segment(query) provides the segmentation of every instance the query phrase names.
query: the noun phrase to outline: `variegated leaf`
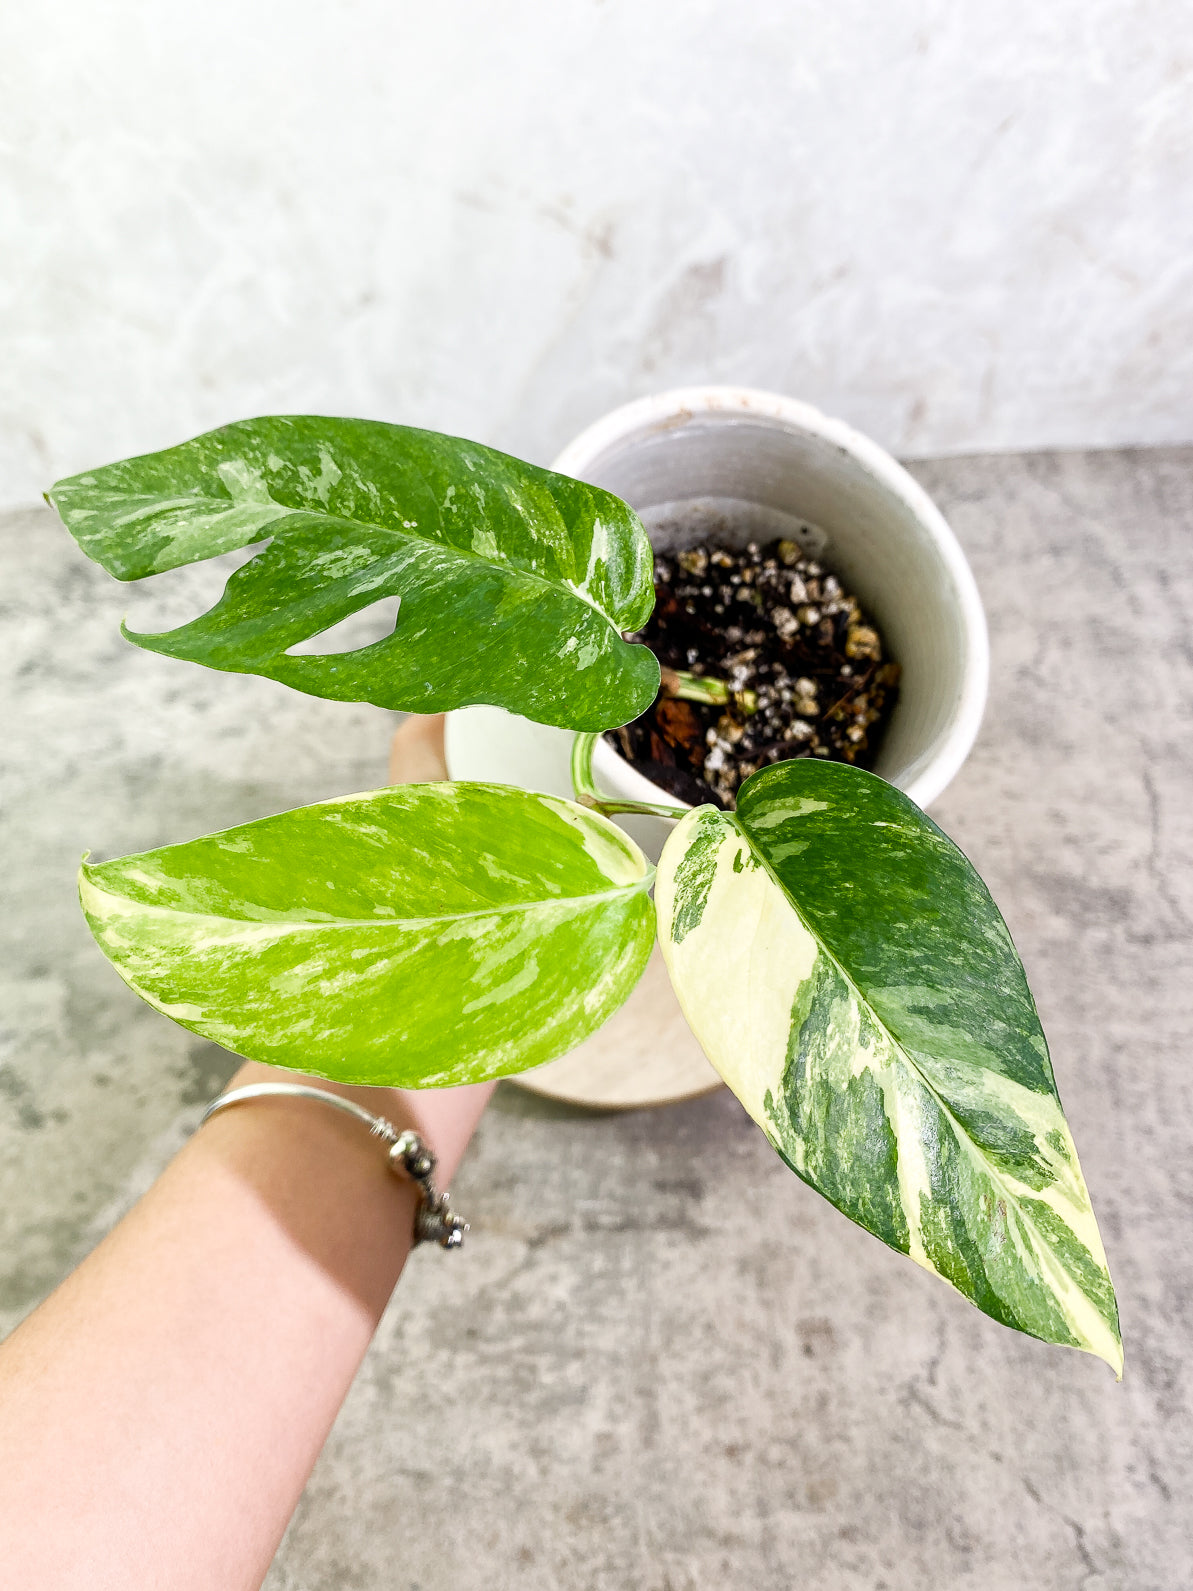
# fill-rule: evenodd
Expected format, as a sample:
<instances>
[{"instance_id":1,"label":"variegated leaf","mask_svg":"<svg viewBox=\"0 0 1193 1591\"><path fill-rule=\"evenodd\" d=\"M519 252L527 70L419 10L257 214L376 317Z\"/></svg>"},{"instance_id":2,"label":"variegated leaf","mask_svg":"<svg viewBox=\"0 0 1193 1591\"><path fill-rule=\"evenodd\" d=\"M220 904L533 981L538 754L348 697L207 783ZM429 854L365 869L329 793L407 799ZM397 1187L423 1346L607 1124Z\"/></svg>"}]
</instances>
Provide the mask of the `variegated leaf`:
<instances>
[{"instance_id":1,"label":"variegated leaf","mask_svg":"<svg viewBox=\"0 0 1193 1591\"><path fill-rule=\"evenodd\" d=\"M495 704L543 723L591 731L620 725L644 711L658 691L659 667L648 648L623 642L621 632L640 628L653 606L652 559L646 533L633 511L613 495L465 440L381 422L313 417L269 417L236 423L161 452L132 459L59 482L48 495L85 552L122 580L134 580L270 538L268 546L232 576L218 605L191 622L159 635L124 632L141 647L223 670L261 674L313 695L428 713L475 703ZM402 601L393 633L353 652L295 655L292 650L368 606L397 595Z\"/></svg>"},{"instance_id":2,"label":"variegated leaf","mask_svg":"<svg viewBox=\"0 0 1193 1591\"><path fill-rule=\"evenodd\" d=\"M989 1315L1040 1338L1089 1350L1122 1370L1116 1302L1095 1218L1057 1092L1047 1047L1019 958L990 894L960 851L913 803L883 780L844 765L803 758L764 769L744 784L733 816L702 806L685 817L670 837L660 860L656 899L664 954L684 1013L713 1064L794 1171L858 1224L946 1280Z\"/></svg>"},{"instance_id":3,"label":"variegated leaf","mask_svg":"<svg viewBox=\"0 0 1193 1591\"><path fill-rule=\"evenodd\" d=\"M420 1087L473 1082L533 1067L582 1042L625 1000L646 965L653 941L652 872L636 845L608 819L566 801L490 784L409 785L325 802L186 843L81 868L80 897L92 933L126 982L149 1003L184 1026L251 1058L352 1082Z\"/></svg>"}]
</instances>

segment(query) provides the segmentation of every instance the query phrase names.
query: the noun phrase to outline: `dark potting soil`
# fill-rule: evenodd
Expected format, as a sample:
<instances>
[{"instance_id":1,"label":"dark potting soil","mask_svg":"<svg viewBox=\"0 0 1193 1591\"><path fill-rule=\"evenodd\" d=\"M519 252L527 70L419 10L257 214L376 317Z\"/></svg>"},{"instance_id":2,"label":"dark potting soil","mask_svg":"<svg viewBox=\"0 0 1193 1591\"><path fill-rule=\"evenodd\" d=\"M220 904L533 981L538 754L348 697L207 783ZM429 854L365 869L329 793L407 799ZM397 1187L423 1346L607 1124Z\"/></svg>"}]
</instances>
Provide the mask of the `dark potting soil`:
<instances>
[{"instance_id":1,"label":"dark potting soil","mask_svg":"<svg viewBox=\"0 0 1193 1591\"><path fill-rule=\"evenodd\" d=\"M838 578L791 539L733 549L709 541L655 559L656 606L645 628L629 638L647 643L664 667L664 688L649 711L629 724L605 736L641 773L683 801L733 807L739 785L761 766L810 755L870 767L898 693L899 665L885 656L882 635ZM669 670L726 682L731 696L728 705L709 705L676 697Z\"/></svg>"}]
</instances>

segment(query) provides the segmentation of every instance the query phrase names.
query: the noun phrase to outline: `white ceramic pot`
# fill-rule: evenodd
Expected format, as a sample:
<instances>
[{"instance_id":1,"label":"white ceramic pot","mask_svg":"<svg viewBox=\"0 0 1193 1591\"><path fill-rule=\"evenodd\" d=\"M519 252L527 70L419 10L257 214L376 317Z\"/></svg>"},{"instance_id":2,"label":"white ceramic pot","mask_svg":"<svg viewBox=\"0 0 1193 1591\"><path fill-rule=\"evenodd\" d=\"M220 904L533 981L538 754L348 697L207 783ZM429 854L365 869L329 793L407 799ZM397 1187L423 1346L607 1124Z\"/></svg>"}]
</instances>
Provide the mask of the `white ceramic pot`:
<instances>
[{"instance_id":1,"label":"white ceramic pot","mask_svg":"<svg viewBox=\"0 0 1193 1591\"><path fill-rule=\"evenodd\" d=\"M795 399L738 387L698 387L673 391L622 406L591 426L562 451L552 468L610 490L636 508L660 551L700 539L702 525L731 526L737 542L792 536L824 559L876 619L891 655L903 665L899 697L874 769L925 808L940 795L962 764L979 728L988 686L988 643L984 615L974 579L956 538L928 495L888 453L852 428ZM451 777L493 780L570 796L570 732L534 725L491 707L473 707L448 715L447 759ZM602 739L593 758L597 787L612 796L675 806L675 798L645 779ZM655 819L630 818L623 823L656 859L669 825Z\"/></svg>"}]
</instances>

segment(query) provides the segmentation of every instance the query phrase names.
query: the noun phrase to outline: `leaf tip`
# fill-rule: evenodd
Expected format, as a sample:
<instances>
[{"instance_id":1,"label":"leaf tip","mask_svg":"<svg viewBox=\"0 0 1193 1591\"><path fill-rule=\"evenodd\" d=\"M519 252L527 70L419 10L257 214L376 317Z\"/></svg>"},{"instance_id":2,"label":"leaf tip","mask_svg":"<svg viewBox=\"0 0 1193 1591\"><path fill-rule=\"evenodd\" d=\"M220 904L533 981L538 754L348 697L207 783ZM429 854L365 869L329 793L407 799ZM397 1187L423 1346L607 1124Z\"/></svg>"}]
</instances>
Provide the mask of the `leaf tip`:
<instances>
[{"instance_id":1,"label":"leaf tip","mask_svg":"<svg viewBox=\"0 0 1193 1591\"><path fill-rule=\"evenodd\" d=\"M123 639L146 650L153 650L152 642L160 635L169 633L168 631L156 632L140 632L132 630L127 623L128 616L126 613L120 620L120 633Z\"/></svg>"},{"instance_id":2,"label":"leaf tip","mask_svg":"<svg viewBox=\"0 0 1193 1591\"><path fill-rule=\"evenodd\" d=\"M1103 1360L1113 1371L1115 1375L1116 1383L1121 1384L1123 1380L1124 1366L1124 1352L1120 1338L1116 1343L1115 1349L1110 1352L1099 1355Z\"/></svg>"}]
</instances>

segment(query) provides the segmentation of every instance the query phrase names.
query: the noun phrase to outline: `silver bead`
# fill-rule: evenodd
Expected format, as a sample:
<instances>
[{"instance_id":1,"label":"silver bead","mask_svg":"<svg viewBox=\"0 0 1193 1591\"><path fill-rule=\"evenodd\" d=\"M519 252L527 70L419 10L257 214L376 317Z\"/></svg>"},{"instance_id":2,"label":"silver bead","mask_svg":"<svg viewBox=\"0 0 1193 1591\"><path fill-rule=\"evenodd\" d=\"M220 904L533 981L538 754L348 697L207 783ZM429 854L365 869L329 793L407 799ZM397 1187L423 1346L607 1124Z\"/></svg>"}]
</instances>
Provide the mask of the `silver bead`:
<instances>
[{"instance_id":1,"label":"silver bead","mask_svg":"<svg viewBox=\"0 0 1193 1591\"><path fill-rule=\"evenodd\" d=\"M389 1151L391 1166L396 1171L403 1170L415 1181L424 1182L432 1175L436 1164L435 1156L416 1135L404 1136Z\"/></svg>"},{"instance_id":2,"label":"silver bead","mask_svg":"<svg viewBox=\"0 0 1193 1591\"><path fill-rule=\"evenodd\" d=\"M467 1223L455 1212L448 1207L446 1193L424 1200L416 1215L416 1242L431 1241L446 1249L459 1248L462 1244L464 1235L468 1229Z\"/></svg>"}]
</instances>

